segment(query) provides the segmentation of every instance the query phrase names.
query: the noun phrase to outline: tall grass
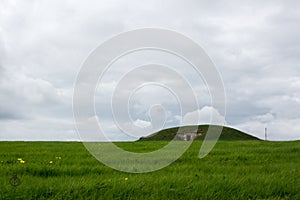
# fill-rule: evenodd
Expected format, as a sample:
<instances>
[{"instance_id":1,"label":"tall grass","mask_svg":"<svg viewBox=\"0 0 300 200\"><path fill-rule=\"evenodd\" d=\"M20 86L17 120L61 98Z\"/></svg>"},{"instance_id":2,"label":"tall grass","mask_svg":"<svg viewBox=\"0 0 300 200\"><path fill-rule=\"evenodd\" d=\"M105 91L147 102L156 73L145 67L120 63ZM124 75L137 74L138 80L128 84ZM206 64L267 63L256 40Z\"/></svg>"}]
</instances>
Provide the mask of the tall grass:
<instances>
[{"instance_id":1,"label":"tall grass","mask_svg":"<svg viewBox=\"0 0 300 200\"><path fill-rule=\"evenodd\" d=\"M219 141L211 153L203 159L198 159L198 152L202 141L195 141L186 153L178 160L162 170L144 174L130 174L117 171L103 165L90 155L81 143L63 142L0 142L0 199L300 199L300 142L227 141ZM152 151L166 144L166 142L156 141L144 141L136 143L117 143L122 148L136 152ZM21 183L15 187L10 184L10 179L16 174ZM22 158L26 162L21 164L18 158Z\"/></svg>"}]
</instances>

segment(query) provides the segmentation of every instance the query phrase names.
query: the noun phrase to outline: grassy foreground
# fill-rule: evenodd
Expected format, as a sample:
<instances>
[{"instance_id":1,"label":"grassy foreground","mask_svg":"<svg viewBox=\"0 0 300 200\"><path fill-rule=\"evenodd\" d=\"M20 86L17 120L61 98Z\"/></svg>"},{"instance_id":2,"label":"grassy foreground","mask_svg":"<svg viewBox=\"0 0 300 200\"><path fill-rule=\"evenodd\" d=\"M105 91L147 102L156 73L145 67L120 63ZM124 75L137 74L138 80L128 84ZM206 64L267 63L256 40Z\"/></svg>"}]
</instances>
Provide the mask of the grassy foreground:
<instances>
[{"instance_id":1,"label":"grassy foreground","mask_svg":"<svg viewBox=\"0 0 300 200\"><path fill-rule=\"evenodd\" d=\"M143 174L130 174L117 171L105 166L92 157L81 143L71 142L0 142L0 199L300 199L300 141L290 142L238 141L219 141L211 153L201 160L197 157L201 141L195 141L188 151L179 159L168 167L155 172ZM141 141L137 143L118 143L118 146L137 152L151 151L167 143L163 141Z\"/></svg>"}]
</instances>

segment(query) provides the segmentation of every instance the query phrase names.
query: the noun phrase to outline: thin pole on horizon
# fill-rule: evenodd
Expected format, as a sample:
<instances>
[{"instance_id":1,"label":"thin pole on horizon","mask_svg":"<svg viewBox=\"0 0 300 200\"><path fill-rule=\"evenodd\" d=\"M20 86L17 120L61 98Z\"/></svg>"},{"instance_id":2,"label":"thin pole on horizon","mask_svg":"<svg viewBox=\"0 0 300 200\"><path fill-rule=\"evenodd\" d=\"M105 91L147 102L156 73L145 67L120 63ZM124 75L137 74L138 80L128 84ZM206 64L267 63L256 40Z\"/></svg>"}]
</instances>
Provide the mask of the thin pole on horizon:
<instances>
[{"instance_id":1,"label":"thin pole on horizon","mask_svg":"<svg viewBox=\"0 0 300 200\"><path fill-rule=\"evenodd\" d=\"M265 128L265 141L267 141L267 128Z\"/></svg>"}]
</instances>

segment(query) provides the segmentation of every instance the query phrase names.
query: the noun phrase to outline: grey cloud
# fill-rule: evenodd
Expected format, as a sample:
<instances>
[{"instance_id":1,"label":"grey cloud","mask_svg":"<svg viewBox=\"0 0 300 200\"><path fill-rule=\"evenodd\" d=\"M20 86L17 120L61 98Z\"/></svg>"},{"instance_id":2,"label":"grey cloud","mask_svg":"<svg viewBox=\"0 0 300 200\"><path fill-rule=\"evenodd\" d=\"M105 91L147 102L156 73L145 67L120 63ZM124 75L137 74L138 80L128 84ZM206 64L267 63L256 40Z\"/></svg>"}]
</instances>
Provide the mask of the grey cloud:
<instances>
[{"instance_id":1,"label":"grey cloud","mask_svg":"<svg viewBox=\"0 0 300 200\"><path fill-rule=\"evenodd\" d=\"M300 23L299 2L278 0L272 1L170 1L150 1L146 2L136 1L127 2L119 1L84 2L78 1L36 1L26 2L2 1L0 8L0 109L1 139L45 139L58 138L62 139L77 138L72 128L72 87L81 65L90 52L102 42L123 31L144 27L161 27L181 32L201 44L215 63L223 78L227 96L227 124L235 126L254 134L259 133L268 125L273 134L273 139L299 138L299 125L300 115L296 112L300 106L299 100L300 54L300 30L297 25ZM139 57L140 63L154 59L158 62L166 60L166 65L185 66L177 60L163 55L161 60L150 55ZM203 80L196 85L201 107L209 104L209 96L203 86ZM109 130L113 130L110 120L109 107L101 107L101 113ZM108 77L107 82L110 83L125 71L116 69L112 78ZM102 93L96 97L99 107L108 101L104 98ZM189 75L188 67L184 69L191 82L197 82L197 77ZM288 135L283 135L281 127L293 127ZM178 114L174 105L170 105L169 110L172 115ZM142 73L139 79L144 80L151 75ZM129 59L120 64L138 64ZM141 115L135 114L137 119L144 120ZM38 134L47 128L45 136ZM181 86L177 81L177 87L184 90ZM144 97L140 97L139 101L142 102Z\"/></svg>"}]
</instances>

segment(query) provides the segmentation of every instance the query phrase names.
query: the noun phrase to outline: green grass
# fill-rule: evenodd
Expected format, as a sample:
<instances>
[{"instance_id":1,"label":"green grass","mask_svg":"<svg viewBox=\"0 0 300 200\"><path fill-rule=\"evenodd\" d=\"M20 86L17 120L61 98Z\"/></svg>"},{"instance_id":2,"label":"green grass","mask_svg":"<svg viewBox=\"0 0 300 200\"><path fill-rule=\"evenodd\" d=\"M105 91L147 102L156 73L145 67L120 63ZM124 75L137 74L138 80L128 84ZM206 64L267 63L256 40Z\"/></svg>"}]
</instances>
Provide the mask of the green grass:
<instances>
[{"instance_id":1,"label":"green grass","mask_svg":"<svg viewBox=\"0 0 300 200\"><path fill-rule=\"evenodd\" d=\"M178 160L162 170L144 174L130 174L117 171L103 165L90 155L81 143L71 142L0 142L0 199L300 199L300 141L288 142L267 142L255 140L247 141L219 141L210 154L201 160L197 157L201 141L195 141L186 153ZM165 145L167 141L142 141L135 143L117 143L121 148L136 152L142 152L154 150ZM21 185L14 187L8 182L15 173L21 181ZM17 158L21 158L26 162L22 164Z\"/></svg>"}]
</instances>

